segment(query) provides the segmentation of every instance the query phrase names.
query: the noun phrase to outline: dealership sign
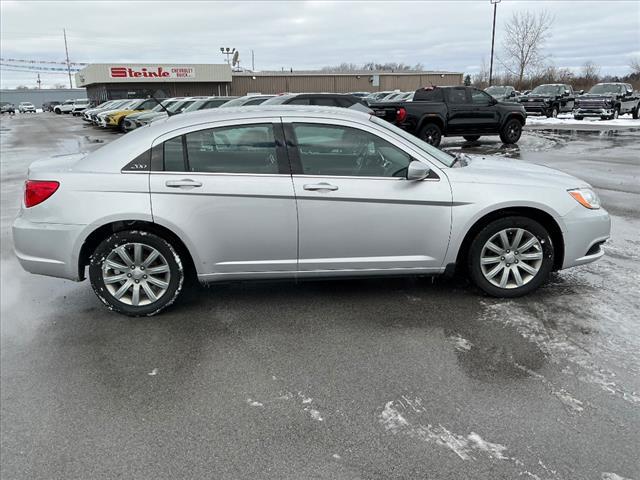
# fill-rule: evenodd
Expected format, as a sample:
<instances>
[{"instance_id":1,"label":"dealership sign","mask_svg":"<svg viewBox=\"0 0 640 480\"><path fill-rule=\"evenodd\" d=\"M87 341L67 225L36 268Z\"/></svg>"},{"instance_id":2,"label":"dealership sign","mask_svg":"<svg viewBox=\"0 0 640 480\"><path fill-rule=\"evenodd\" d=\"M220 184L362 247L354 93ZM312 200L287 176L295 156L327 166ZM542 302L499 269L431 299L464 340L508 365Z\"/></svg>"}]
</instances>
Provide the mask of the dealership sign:
<instances>
[{"instance_id":1,"label":"dealership sign","mask_svg":"<svg viewBox=\"0 0 640 480\"><path fill-rule=\"evenodd\" d=\"M111 66L109 69L110 78L125 79L149 80L162 79L178 79L195 78L195 67L171 66L148 66L142 67L130 66Z\"/></svg>"}]
</instances>

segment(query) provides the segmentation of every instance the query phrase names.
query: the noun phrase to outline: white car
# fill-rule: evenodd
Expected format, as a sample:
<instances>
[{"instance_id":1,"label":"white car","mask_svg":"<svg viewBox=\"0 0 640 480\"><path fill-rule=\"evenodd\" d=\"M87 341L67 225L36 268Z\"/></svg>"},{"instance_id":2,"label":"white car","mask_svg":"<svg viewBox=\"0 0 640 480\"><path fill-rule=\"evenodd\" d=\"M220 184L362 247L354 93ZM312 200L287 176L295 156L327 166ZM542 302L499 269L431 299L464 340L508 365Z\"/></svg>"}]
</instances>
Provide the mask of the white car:
<instances>
[{"instance_id":1,"label":"white car","mask_svg":"<svg viewBox=\"0 0 640 480\"><path fill-rule=\"evenodd\" d=\"M28 102L21 102L18 107L19 113L27 113L31 112L32 113L36 113L36 109L35 107L32 103Z\"/></svg>"},{"instance_id":2,"label":"white car","mask_svg":"<svg viewBox=\"0 0 640 480\"><path fill-rule=\"evenodd\" d=\"M73 106L75 102L75 100L71 99L67 100L61 104L57 105L54 107L54 111L56 114L60 114L64 113L66 114L70 113L73 109Z\"/></svg>"},{"instance_id":3,"label":"white car","mask_svg":"<svg viewBox=\"0 0 640 480\"><path fill-rule=\"evenodd\" d=\"M81 115L84 111L90 107L90 100L88 99L76 99L73 104L71 112L73 116L77 116Z\"/></svg>"}]
</instances>

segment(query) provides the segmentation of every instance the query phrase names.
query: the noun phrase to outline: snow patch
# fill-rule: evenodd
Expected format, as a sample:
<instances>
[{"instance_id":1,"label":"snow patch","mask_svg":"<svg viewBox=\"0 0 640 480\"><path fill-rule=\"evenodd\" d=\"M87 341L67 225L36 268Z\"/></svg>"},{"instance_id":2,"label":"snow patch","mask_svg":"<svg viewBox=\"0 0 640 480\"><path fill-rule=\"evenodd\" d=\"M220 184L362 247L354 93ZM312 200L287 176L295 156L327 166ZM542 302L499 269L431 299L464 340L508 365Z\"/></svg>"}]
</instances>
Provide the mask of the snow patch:
<instances>
[{"instance_id":1,"label":"snow patch","mask_svg":"<svg viewBox=\"0 0 640 480\"><path fill-rule=\"evenodd\" d=\"M621 476L614 473L608 472L603 472L601 476L601 480L631 480L631 479L624 477Z\"/></svg>"},{"instance_id":2,"label":"snow patch","mask_svg":"<svg viewBox=\"0 0 640 480\"><path fill-rule=\"evenodd\" d=\"M473 345L470 341L458 335L459 336L451 337L455 344L455 349L461 351L470 351Z\"/></svg>"},{"instance_id":3,"label":"snow patch","mask_svg":"<svg viewBox=\"0 0 640 480\"><path fill-rule=\"evenodd\" d=\"M158 372L158 370L159 369L155 368L150 372L147 374L150 376L156 376Z\"/></svg>"},{"instance_id":4,"label":"snow patch","mask_svg":"<svg viewBox=\"0 0 640 480\"><path fill-rule=\"evenodd\" d=\"M264 405L263 403L250 399L252 398L247 398L247 402L250 406L257 407L263 407Z\"/></svg>"}]
</instances>

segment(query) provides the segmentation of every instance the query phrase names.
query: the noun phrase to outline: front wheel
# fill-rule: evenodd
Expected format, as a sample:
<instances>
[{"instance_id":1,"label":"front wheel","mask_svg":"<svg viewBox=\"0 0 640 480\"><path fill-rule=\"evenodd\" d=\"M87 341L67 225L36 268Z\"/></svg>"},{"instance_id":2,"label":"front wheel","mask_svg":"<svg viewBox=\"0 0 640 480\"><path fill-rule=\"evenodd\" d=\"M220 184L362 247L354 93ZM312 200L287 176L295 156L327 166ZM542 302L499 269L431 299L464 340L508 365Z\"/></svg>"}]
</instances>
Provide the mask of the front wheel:
<instances>
[{"instance_id":1,"label":"front wheel","mask_svg":"<svg viewBox=\"0 0 640 480\"><path fill-rule=\"evenodd\" d=\"M632 110L632 118L634 119L638 119L639 117L639 112L640 106L636 106L636 108Z\"/></svg>"},{"instance_id":2,"label":"front wheel","mask_svg":"<svg viewBox=\"0 0 640 480\"><path fill-rule=\"evenodd\" d=\"M467 135L462 137L469 142L474 142L478 140L482 136L478 135Z\"/></svg>"},{"instance_id":3,"label":"front wheel","mask_svg":"<svg viewBox=\"0 0 640 480\"><path fill-rule=\"evenodd\" d=\"M497 297L516 297L528 294L540 286L547 278L552 269L554 261L554 248L548 231L539 223L527 217L513 216L493 221L481 230L472 241L468 257L471 276L475 284L489 295Z\"/></svg>"},{"instance_id":4,"label":"front wheel","mask_svg":"<svg viewBox=\"0 0 640 480\"><path fill-rule=\"evenodd\" d=\"M574 119L578 121L584 120L583 119L584 117L579 115L574 115Z\"/></svg>"},{"instance_id":5,"label":"front wheel","mask_svg":"<svg viewBox=\"0 0 640 480\"><path fill-rule=\"evenodd\" d=\"M427 123L420 129L418 137L433 146L438 147L441 141L442 136L442 132L440 128L437 124L433 123Z\"/></svg>"},{"instance_id":6,"label":"front wheel","mask_svg":"<svg viewBox=\"0 0 640 480\"><path fill-rule=\"evenodd\" d=\"M500 132L500 138L503 143L508 144L515 144L520 139L522 132L522 125L518 119L512 119L507 121L503 127Z\"/></svg>"},{"instance_id":7,"label":"front wheel","mask_svg":"<svg viewBox=\"0 0 640 480\"><path fill-rule=\"evenodd\" d=\"M173 303L181 292L185 276L182 262L178 253L169 242L154 234L142 231L124 231L115 233L100 243L91 257L89 267L89 277L94 291L100 300L110 309L129 316L150 316L158 313Z\"/></svg>"}]
</instances>

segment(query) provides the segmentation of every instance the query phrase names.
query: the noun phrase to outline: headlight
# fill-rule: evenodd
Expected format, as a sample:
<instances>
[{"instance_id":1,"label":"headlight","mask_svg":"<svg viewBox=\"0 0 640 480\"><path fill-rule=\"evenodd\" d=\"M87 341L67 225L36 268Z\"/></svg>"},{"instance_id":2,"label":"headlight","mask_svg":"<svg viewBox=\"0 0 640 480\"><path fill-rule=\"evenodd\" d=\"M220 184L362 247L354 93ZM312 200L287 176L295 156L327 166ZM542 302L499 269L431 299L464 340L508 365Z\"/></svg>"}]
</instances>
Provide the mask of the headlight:
<instances>
[{"instance_id":1,"label":"headlight","mask_svg":"<svg viewBox=\"0 0 640 480\"><path fill-rule=\"evenodd\" d=\"M580 188L578 189L569 190L568 193L579 203L585 207L589 209L600 209L600 200L596 193L592 189L588 188Z\"/></svg>"}]
</instances>

